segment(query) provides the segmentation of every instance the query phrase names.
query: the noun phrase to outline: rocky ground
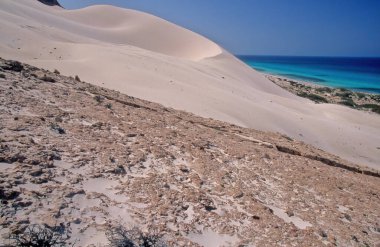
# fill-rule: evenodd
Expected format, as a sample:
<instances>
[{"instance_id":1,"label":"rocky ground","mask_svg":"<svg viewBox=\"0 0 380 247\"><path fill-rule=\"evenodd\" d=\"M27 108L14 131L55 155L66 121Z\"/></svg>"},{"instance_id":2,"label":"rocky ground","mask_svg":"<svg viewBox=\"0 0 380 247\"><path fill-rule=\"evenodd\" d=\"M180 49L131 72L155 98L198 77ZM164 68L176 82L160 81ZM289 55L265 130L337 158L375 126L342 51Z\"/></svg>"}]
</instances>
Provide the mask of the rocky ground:
<instances>
[{"instance_id":1,"label":"rocky ground","mask_svg":"<svg viewBox=\"0 0 380 247\"><path fill-rule=\"evenodd\" d=\"M296 81L294 80L276 76L266 75L266 77L274 83L283 88L297 95L302 97L307 98L317 103L322 103L339 104L343 105L359 110L367 111L376 113L380 115L380 95L360 92L355 92L342 88L338 88L326 87L308 83Z\"/></svg>"},{"instance_id":2,"label":"rocky ground","mask_svg":"<svg viewBox=\"0 0 380 247\"><path fill-rule=\"evenodd\" d=\"M169 246L373 246L380 242L380 172L356 166L328 153L279 134L261 132L210 119L201 118L188 113L171 109L83 82L78 78L60 76L58 71L50 72L15 62L0 60L0 225L0 244L7 244L10 232L22 232L29 224L44 224L49 227L59 226L67 228L71 236L69 241L77 246L102 246L107 243L104 231L118 225L137 226L144 230L162 233Z\"/></svg>"}]
</instances>

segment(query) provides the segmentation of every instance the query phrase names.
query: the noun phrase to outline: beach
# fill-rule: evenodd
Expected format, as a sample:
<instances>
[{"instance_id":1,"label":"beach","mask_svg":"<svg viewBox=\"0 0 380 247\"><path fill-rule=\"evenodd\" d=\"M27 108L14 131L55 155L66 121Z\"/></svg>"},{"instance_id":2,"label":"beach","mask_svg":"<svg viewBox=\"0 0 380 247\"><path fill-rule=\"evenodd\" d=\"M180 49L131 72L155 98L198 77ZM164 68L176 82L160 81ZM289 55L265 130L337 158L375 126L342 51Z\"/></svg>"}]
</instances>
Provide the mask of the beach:
<instances>
[{"instance_id":1,"label":"beach","mask_svg":"<svg viewBox=\"0 0 380 247\"><path fill-rule=\"evenodd\" d=\"M303 56L237 56L243 61L257 71L276 76L284 77L289 79L312 83L321 86L337 88L344 88L352 91L365 93L380 94L380 58L372 57L341 57Z\"/></svg>"},{"instance_id":2,"label":"beach","mask_svg":"<svg viewBox=\"0 0 380 247\"><path fill-rule=\"evenodd\" d=\"M309 99L317 103L339 104L355 109L380 114L380 95L376 94L357 92L351 91L347 89L343 88L339 88L327 87L305 81L301 81L267 74L265 76L271 81L277 85L298 96Z\"/></svg>"}]
</instances>

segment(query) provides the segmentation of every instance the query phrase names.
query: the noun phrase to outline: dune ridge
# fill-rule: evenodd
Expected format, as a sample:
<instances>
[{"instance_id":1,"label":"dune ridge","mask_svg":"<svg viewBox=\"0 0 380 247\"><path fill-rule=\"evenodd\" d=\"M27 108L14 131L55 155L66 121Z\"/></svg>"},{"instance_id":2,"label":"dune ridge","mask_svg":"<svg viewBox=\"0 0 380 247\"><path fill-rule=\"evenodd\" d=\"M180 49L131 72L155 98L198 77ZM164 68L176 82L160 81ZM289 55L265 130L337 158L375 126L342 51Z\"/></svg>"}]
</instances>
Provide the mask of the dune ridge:
<instances>
[{"instance_id":1,"label":"dune ridge","mask_svg":"<svg viewBox=\"0 0 380 247\"><path fill-rule=\"evenodd\" d=\"M295 96L275 85L262 75L247 66L215 43L199 35L154 16L136 11L107 6L94 6L78 10L68 10L47 6L33 0L22 0L18 1L4 0L0 2L0 56L21 61L52 70L57 69L67 75L78 75L84 80L137 97L156 102L178 109L244 126L266 131L278 132L308 143L362 165L366 165L379 169L380 159L380 118L374 114L360 112L341 106L315 103Z\"/></svg>"}]
</instances>

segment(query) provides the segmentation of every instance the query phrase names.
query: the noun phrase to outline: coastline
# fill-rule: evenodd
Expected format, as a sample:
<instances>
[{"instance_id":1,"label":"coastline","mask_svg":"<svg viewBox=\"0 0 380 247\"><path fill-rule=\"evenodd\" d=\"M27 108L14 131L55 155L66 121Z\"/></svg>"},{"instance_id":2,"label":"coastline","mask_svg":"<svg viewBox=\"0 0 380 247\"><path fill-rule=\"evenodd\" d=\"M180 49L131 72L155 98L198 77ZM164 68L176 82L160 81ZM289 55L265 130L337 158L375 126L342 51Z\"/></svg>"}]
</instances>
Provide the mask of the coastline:
<instances>
[{"instance_id":1,"label":"coastline","mask_svg":"<svg viewBox=\"0 0 380 247\"><path fill-rule=\"evenodd\" d=\"M275 84L288 91L292 93L301 97L309 99L317 103L337 104L347 106L354 109L380 114L380 95L376 94L352 91L348 89L342 88L337 88L319 85L311 82L305 81L297 80L290 78L263 73L265 77Z\"/></svg>"}]
</instances>

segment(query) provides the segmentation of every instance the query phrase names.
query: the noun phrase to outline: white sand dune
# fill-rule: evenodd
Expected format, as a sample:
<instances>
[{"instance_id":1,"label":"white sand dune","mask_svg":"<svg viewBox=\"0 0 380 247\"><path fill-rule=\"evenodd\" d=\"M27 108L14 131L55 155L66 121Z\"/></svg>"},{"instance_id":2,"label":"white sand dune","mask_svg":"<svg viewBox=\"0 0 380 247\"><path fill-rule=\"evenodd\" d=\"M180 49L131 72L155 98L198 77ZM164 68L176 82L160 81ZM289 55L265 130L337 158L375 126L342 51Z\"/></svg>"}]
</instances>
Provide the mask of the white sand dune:
<instances>
[{"instance_id":1,"label":"white sand dune","mask_svg":"<svg viewBox=\"0 0 380 247\"><path fill-rule=\"evenodd\" d=\"M0 0L0 56L9 59L15 59L41 67L58 70L67 75L79 75L83 80L134 96L163 104L167 106L192 112L196 114L266 131L277 131L308 143L362 165L366 165L380 169L380 117L374 114L356 111L343 106L323 104L318 105L293 95L276 86L264 77L241 62L216 44L197 34L151 15L136 11L107 6L95 6L77 10L67 10L57 7L46 6L35 0Z\"/></svg>"}]
</instances>

